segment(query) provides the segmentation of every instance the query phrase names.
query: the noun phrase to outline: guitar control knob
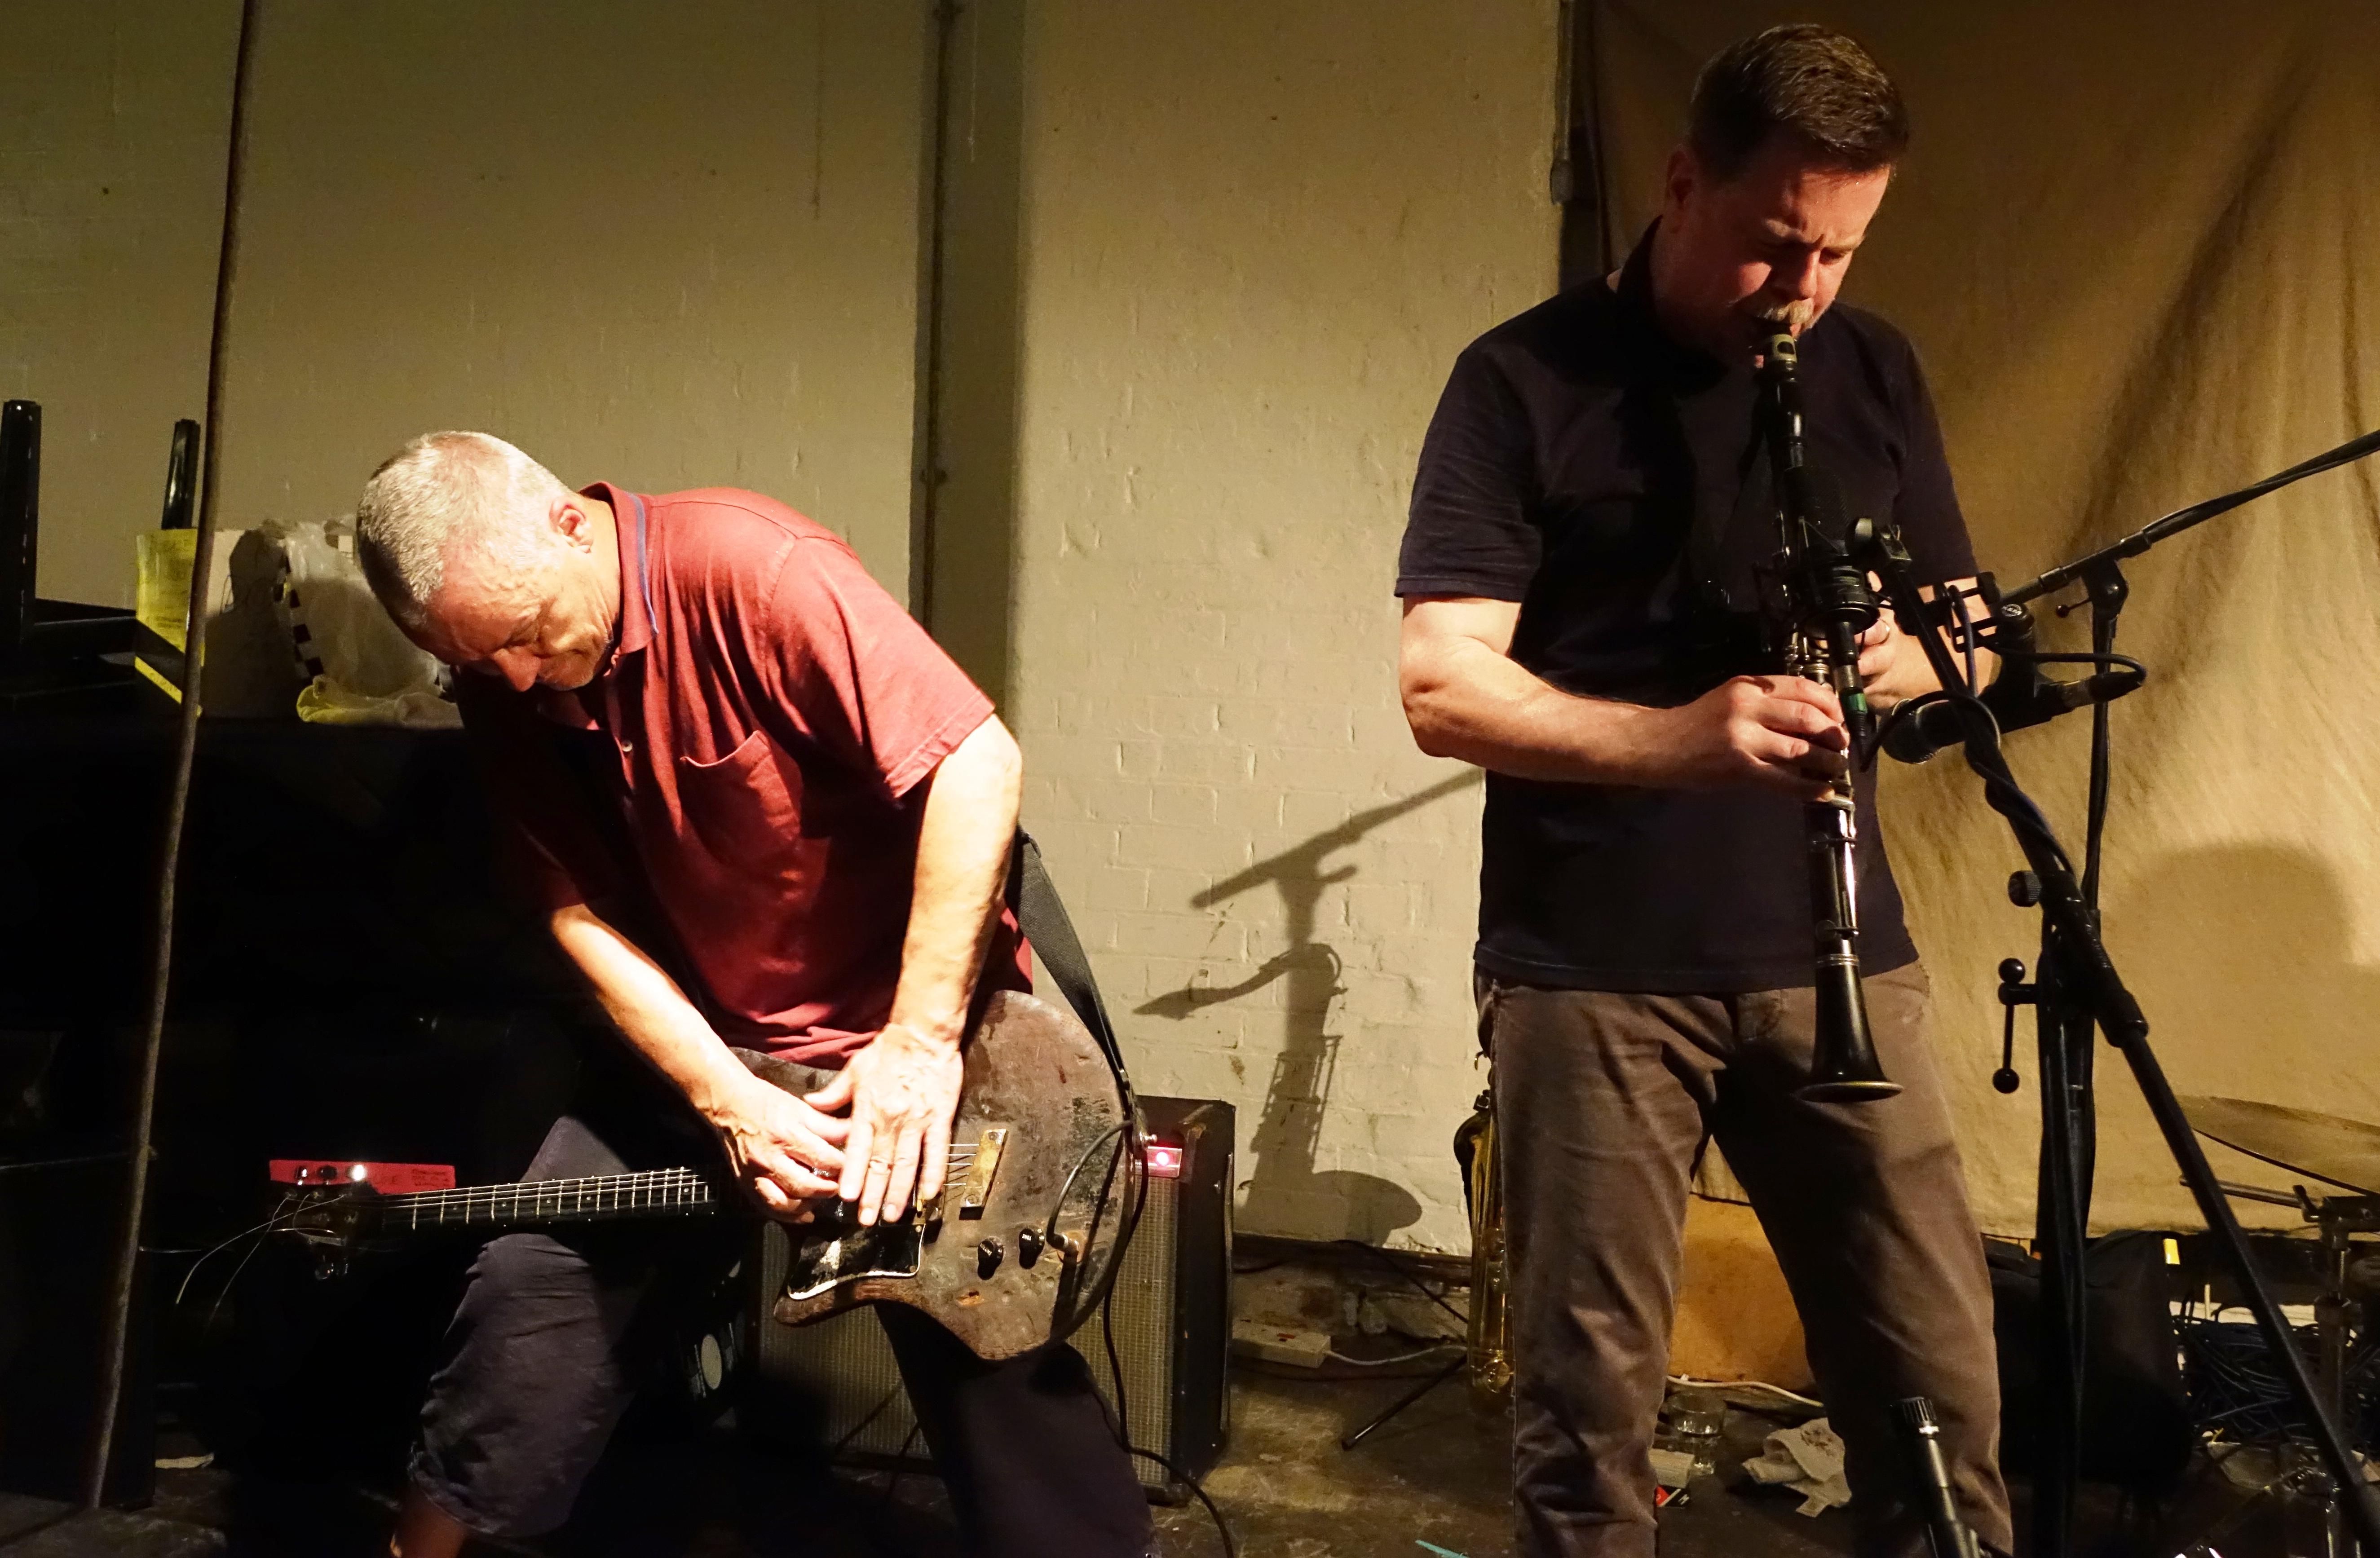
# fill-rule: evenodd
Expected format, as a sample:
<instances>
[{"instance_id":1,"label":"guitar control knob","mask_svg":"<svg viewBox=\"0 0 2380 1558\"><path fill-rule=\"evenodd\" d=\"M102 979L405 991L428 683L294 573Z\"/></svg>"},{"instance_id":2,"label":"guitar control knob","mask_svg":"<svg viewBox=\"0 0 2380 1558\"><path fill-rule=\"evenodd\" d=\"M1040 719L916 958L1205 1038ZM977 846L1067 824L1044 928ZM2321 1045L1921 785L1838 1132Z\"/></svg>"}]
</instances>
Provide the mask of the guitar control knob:
<instances>
[{"instance_id":1,"label":"guitar control knob","mask_svg":"<svg viewBox=\"0 0 2380 1558\"><path fill-rule=\"evenodd\" d=\"M989 1278L996 1271L1003 1260L1004 1252L1002 1241L997 1236L985 1236L978 1246L978 1270L980 1277Z\"/></svg>"},{"instance_id":2,"label":"guitar control knob","mask_svg":"<svg viewBox=\"0 0 2380 1558\"><path fill-rule=\"evenodd\" d=\"M1017 1235L1018 1259L1021 1265L1029 1268L1036 1264L1044 1248L1044 1241L1040 1229L1028 1226L1020 1230Z\"/></svg>"}]
</instances>

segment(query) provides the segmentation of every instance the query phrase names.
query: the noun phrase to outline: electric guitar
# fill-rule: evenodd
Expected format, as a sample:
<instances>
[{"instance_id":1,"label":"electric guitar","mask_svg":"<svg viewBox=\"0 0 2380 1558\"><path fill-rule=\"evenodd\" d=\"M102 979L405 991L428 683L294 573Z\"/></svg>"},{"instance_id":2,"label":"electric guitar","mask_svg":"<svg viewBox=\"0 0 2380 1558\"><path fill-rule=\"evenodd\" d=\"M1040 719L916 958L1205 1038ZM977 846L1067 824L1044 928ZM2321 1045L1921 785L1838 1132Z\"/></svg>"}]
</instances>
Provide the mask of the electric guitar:
<instances>
[{"instance_id":1,"label":"electric guitar","mask_svg":"<svg viewBox=\"0 0 2380 1558\"><path fill-rule=\"evenodd\" d=\"M1069 1334L1107 1284L1129 1212L1126 1162L1136 1145L1117 1077L1096 1041L1071 1013L1020 992L995 992L963 1045L964 1078L942 1192L897 1221L863 1227L829 1200L812 1223L783 1225L791 1248L787 1282L772 1310L779 1323L801 1325L868 1302L898 1302L929 1314L987 1360L1013 1357ZM437 1232L478 1235L600 1221L760 1212L758 1201L731 1183L724 1164L383 1195L364 1185L300 1185L300 1203L280 1220L282 1228L314 1246L325 1266L341 1267L353 1253ZM823 1088L834 1073L738 1049L738 1058L759 1077L799 1096Z\"/></svg>"}]
</instances>

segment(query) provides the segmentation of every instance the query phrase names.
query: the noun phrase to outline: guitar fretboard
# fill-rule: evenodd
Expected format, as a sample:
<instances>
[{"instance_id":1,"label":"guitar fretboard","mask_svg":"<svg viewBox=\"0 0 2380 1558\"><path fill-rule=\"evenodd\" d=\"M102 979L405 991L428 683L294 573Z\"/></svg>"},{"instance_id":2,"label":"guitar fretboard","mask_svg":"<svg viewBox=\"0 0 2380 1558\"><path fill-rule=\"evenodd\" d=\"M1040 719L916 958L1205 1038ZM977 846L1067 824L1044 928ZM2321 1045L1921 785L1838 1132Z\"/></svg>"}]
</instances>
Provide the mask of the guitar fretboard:
<instances>
[{"instance_id":1,"label":"guitar fretboard","mask_svg":"<svg viewBox=\"0 0 2380 1558\"><path fill-rule=\"evenodd\" d=\"M438 1230L591 1221L677 1212L698 1214L717 1211L722 1199L714 1182L690 1168L673 1168L624 1175L521 1182L390 1196L378 1202L379 1226L383 1233L413 1233ZM975 1142L953 1142L947 1175L953 1184L964 1178L975 1160Z\"/></svg>"},{"instance_id":2,"label":"guitar fretboard","mask_svg":"<svg viewBox=\"0 0 2380 1558\"><path fill-rule=\"evenodd\" d=\"M587 1221L677 1211L698 1213L716 1210L721 1197L711 1181L689 1169L674 1168L632 1174L474 1187L388 1197L379 1204L380 1223L384 1230L407 1233L449 1228Z\"/></svg>"}]
</instances>

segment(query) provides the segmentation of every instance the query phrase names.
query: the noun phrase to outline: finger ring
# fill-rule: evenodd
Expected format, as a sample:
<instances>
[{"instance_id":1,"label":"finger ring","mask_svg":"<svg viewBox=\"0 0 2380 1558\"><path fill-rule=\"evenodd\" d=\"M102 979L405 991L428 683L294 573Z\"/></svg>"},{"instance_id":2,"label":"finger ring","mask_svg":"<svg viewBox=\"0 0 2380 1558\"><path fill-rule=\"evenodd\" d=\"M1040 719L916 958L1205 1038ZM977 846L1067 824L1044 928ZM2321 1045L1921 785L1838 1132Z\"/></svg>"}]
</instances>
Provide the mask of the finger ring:
<instances>
[{"instance_id":1,"label":"finger ring","mask_svg":"<svg viewBox=\"0 0 2380 1558\"><path fill-rule=\"evenodd\" d=\"M872 1158L868 1161L870 1167L880 1169L889 1169L891 1165L891 1160L877 1158Z\"/></svg>"}]
</instances>

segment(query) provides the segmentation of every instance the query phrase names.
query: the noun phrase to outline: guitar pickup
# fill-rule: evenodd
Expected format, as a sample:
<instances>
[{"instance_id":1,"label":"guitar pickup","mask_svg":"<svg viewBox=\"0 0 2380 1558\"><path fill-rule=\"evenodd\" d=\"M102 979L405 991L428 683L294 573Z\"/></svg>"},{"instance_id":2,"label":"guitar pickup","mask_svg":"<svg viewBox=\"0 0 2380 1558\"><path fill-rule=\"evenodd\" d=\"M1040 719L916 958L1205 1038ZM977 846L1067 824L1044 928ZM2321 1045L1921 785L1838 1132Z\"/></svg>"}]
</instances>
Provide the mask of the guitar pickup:
<instances>
[{"instance_id":1,"label":"guitar pickup","mask_svg":"<svg viewBox=\"0 0 2380 1558\"><path fill-rule=\"evenodd\" d=\"M965 1180L960 1188L957 1210L961 1219L978 1219L983 1216L1009 1133L1009 1126L986 1126L981 1132Z\"/></svg>"}]
</instances>

